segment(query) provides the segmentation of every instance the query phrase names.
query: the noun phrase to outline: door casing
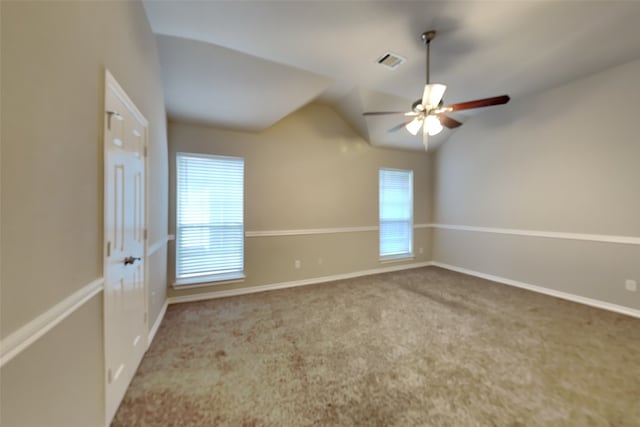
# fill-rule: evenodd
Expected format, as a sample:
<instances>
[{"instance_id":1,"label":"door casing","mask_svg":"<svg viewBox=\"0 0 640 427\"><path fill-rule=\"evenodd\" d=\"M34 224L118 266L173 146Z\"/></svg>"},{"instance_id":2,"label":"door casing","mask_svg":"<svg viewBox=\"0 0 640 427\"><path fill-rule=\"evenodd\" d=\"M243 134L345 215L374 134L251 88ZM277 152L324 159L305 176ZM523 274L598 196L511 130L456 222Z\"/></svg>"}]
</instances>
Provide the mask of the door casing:
<instances>
[{"instance_id":1,"label":"door casing","mask_svg":"<svg viewBox=\"0 0 640 427\"><path fill-rule=\"evenodd\" d=\"M109 274L108 270L109 262L113 262L110 256L111 245L107 222L108 214L107 210L114 207L110 205L108 187L112 183L108 182L110 147L110 127L114 118L114 114L121 114L137 122L137 127L141 127L143 170L141 174L141 189L144 193L142 204L143 213L141 226L143 234L141 260L143 264L142 271L142 286L143 312L138 314L144 318L144 326L142 331L140 344L143 355L148 346L149 319L148 264L148 234L147 230L148 218L148 162L147 158L148 146L148 122L115 79L109 70L105 70L105 87L104 136L103 140L104 148L104 229L103 252L103 271L105 279L104 308L104 348L105 414L105 425L109 425L120 403L126 389L137 368L142 356L135 357L132 364L128 369L126 383L123 390L114 397L112 392L109 388L109 381L114 372L109 372L110 351L113 351L107 333L109 327L108 322L114 320L109 318L108 303L107 298ZM111 100L114 96L126 110L121 113L113 110L113 104Z\"/></svg>"}]
</instances>

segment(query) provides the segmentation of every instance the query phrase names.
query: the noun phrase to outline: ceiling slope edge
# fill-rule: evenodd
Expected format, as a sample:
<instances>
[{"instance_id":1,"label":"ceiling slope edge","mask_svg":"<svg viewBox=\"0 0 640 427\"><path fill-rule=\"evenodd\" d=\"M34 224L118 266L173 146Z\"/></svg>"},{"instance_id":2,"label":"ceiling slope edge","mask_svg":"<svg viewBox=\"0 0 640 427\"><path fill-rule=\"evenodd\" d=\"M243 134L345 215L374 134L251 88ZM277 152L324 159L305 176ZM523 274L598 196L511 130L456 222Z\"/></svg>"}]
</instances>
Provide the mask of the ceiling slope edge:
<instances>
[{"instance_id":1,"label":"ceiling slope edge","mask_svg":"<svg viewBox=\"0 0 640 427\"><path fill-rule=\"evenodd\" d=\"M205 42L171 36L157 35L163 83L168 116L177 121L212 125L217 127L257 132L267 128L320 96L333 82L331 78L259 58Z\"/></svg>"}]
</instances>

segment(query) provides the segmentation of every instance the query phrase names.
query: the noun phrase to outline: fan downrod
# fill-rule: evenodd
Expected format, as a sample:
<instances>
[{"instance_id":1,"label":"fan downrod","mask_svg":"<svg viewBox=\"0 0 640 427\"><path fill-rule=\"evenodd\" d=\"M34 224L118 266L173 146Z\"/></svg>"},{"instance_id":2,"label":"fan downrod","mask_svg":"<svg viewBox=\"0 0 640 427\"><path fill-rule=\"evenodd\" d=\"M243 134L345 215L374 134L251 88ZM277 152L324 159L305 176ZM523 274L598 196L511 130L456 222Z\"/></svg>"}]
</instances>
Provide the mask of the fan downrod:
<instances>
[{"instance_id":1,"label":"fan downrod","mask_svg":"<svg viewBox=\"0 0 640 427\"><path fill-rule=\"evenodd\" d=\"M425 32L421 34L421 38L426 46L426 84L430 84L430 42L435 38L436 34L436 30L431 30Z\"/></svg>"}]
</instances>

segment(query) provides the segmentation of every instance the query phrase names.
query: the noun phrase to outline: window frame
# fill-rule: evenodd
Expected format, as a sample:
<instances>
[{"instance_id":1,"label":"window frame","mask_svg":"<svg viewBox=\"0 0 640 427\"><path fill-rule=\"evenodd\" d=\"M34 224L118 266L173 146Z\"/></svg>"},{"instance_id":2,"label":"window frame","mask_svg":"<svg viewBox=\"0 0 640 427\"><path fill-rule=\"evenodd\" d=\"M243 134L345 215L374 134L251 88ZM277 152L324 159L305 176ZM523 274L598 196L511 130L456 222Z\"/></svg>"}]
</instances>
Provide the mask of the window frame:
<instances>
[{"instance_id":1,"label":"window frame","mask_svg":"<svg viewBox=\"0 0 640 427\"><path fill-rule=\"evenodd\" d=\"M245 158L238 156L232 156L211 154L184 152L176 152L175 157L175 204L176 208L175 213L175 267L174 272L175 280L173 286L177 288L186 288L202 286L208 286L212 283L217 284L241 282L245 279L245 229L246 177ZM242 266L241 270L222 273L210 273L180 277L178 275L178 265L180 254L180 203L179 189L180 185L179 179L180 173L180 157L185 157L209 159L242 161L242 233L241 244Z\"/></svg>"},{"instance_id":2,"label":"window frame","mask_svg":"<svg viewBox=\"0 0 640 427\"><path fill-rule=\"evenodd\" d=\"M414 249L414 171L411 169L406 169L382 167L378 169L378 253L380 262L390 262L407 260L415 258ZM381 171L403 172L409 174L409 193L410 199L409 218L408 220L410 233L409 236L409 251L404 253L382 254L382 225L383 221L381 217L382 205Z\"/></svg>"}]
</instances>

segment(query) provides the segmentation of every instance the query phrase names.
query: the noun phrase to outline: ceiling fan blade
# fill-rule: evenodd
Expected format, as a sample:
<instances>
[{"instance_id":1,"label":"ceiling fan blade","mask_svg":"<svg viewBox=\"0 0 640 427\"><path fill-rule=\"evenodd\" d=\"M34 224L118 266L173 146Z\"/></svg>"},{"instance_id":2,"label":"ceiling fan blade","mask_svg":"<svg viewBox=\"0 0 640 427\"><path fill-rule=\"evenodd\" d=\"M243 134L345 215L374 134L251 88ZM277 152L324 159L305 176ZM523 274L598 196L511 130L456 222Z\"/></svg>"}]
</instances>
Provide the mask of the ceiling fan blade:
<instances>
[{"instance_id":1,"label":"ceiling fan blade","mask_svg":"<svg viewBox=\"0 0 640 427\"><path fill-rule=\"evenodd\" d=\"M440 121L442 125L450 129L453 129L458 127L462 125L462 123L444 114L443 114L436 115Z\"/></svg>"},{"instance_id":2,"label":"ceiling fan blade","mask_svg":"<svg viewBox=\"0 0 640 427\"><path fill-rule=\"evenodd\" d=\"M399 124L387 130L387 132L395 132L404 128L405 126L413 121L413 119Z\"/></svg>"},{"instance_id":3,"label":"ceiling fan blade","mask_svg":"<svg viewBox=\"0 0 640 427\"><path fill-rule=\"evenodd\" d=\"M422 101L422 105L434 107L438 105L442 99L447 86L442 84L426 84L423 92Z\"/></svg>"},{"instance_id":4,"label":"ceiling fan blade","mask_svg":"<svg viewBox=\"0 0 640 427\"><path fill-rule=\"evenodd\" d=\"M388 111L382 111L378 112L364 112L363 114L364 116L385 115L396 115L401 114L407 116L414 116L418 114L413 112L408 112Z\"/></svg>"},{"instance_id":5,"label":"ceiling fan blade","mask_svg":"<svg viewBox=\"0 0 640 427\"><path fill-rule=\"evenodd\" d=\"M478 108L499 105L506 104L511 98L507 95L500 96L470 101L454 104L447 106L443 107L442 109L447 112L465 110Z\"/></svg>"}]
</instances>

